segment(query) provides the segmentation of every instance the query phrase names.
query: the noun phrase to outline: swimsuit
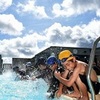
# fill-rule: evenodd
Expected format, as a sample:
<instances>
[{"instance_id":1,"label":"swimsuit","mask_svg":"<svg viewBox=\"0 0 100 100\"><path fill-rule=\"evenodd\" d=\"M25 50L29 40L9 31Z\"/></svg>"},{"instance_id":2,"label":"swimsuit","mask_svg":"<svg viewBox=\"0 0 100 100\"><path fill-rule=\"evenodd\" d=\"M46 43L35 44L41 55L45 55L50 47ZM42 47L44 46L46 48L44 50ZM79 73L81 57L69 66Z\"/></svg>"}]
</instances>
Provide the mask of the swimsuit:
<instances>
[{"instance_id":1,"label":"swimsuit","mask_svg":"<svg viewBox=\"0 0 100 100\"><path fill-rule=\"evenodd\" d=\"M88 92L91 92L89 88L86 76L87 75L83 75L79 74L79 76L81 80L85 85L87 88ZM100 90L100 83L99 82L95 82L91 81L94 89L95 94L98 94Z\"/></svg>"}]
</instances>

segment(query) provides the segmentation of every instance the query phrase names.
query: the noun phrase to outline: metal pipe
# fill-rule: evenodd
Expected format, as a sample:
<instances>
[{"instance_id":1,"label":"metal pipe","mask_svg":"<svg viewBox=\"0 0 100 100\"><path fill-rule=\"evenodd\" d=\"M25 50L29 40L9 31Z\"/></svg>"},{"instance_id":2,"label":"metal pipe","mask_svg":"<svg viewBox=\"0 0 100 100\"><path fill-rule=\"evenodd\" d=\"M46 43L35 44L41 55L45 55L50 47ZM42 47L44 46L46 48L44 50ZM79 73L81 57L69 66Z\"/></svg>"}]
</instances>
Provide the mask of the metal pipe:
<instances>
[{"instance_id":1,"label":"metal pipe","mask_svg":"<svg viewBox=\"0 0 100 100\"><path fill-rule=\"evenodd\" d=\"M88 83L91 93L91 98L92 100L96 100L94 89L92 85L92 83L90 77L91 72L93 64L95 53L97 45L97 44L100 40L100 37L96 39L93 45L90 55L89 63L89 67L87 73L87 79Z\"/></svg>"}]
</instances>

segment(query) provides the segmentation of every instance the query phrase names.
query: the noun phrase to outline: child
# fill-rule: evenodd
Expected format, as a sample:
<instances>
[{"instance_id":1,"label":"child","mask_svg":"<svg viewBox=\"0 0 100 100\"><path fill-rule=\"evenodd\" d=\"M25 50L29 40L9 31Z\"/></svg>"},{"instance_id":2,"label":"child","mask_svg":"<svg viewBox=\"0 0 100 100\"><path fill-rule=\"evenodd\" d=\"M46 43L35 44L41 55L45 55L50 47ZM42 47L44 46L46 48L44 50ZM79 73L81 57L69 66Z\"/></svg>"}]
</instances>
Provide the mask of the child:
<instances>
[{"instance_id":1,"label":"child","mask_svg":"<svg viewBox=\"0 0 100 100\"><path fill-rule=\"evenodd\" d=\"M73 71L73 72L70 78L68 79L63 78L60 73L56 71L55 74L55 76L60 82L69 87L73 85L75 83L76 83L78 87L81 92L82 96L81 96L80 100L89 100L89 98L88 93L89 89L86 77L86 73L88 69L88 65L84 62L77 60L76 59L73 55L69 50L64 50L59 53L59 58L64 67L66 67L67 70L72 71ZM91 73L91 78L95 92L95 94L98 94L100 89L100 83L98 83L98 79L96 74L94 70L92 68Z\"/></svg>"},{"instance_id":2,"label":"child","mask_svg":"<svg viewBox=\"0 0 100 100\"><path fill-rule=\"evenodd\" d=\"M37 71L35 72L37 72L35 76L37 77L35 78L40 78L44 79L44 81L48 84L49 84L52 76L51 74L51 70L47 67L46 63L46 59L44 57L40 57L37 61L35 67L37 67Z\"/></svg>"},{"instance_id":3,"label":"child","mask_svg":"<svg viewBox=\"0 0 100 100\"><path fill-rule=\"evenodd\" d=\"M64 69L62 68L63 67L58 65L58 61L54 56L50 56L49 58L48 56L47 63L48 67L52 70L52 77L51 82L50 82L48 91L50 94L49 98L54 98L55 96L55 94L59 87L59 82L60 84L59 80L56 79L54 75L55 70L59 71L60 73L64 72Z\"/></svg>"}]
</instances>

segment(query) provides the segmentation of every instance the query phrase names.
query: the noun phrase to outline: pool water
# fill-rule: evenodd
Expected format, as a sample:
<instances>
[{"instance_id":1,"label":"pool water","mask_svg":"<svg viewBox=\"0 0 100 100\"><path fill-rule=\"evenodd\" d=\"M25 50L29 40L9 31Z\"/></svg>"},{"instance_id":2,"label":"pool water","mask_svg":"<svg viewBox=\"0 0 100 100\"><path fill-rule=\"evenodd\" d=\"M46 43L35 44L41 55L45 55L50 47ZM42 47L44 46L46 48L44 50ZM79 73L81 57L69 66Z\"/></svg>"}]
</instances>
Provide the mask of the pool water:
<instances>
[{"instance_id":1,"label":"pool water","mask_svg":"<svg viewBox=\"0 0 100 100\"><path fill-rule=\"evenodd\" d=\"M46 96L46 92L48 88L48 86L43 79L37 79L33 81L31 80L15 81L15 77L17 77L13 74L15 73L10 72L6 72L8 73L4 73L3 75L0 75L0 100L47 100Z\"/></svg>"},{"instance_id":2,"label":"pool water","mask_svg":"<svg viewBox=\"0 0 100 100\"><path fill-rule=\"evenodd\" d=\"M10 72L7 72L2 75L0 75L0 100L50 100L52 99L48 99L47 96L48 85L46 83L43 79L37 79L33 81L31 80L24 80L20 81L19 79L19 81L15 80L16 75L15 74L15 73L8 71ZM55 98L55 99L52 100L73 100L70 98L71 99L67 98L69 99L63 98L58 98L60 99ZM98 77L98 78L100 82L100 77Z\"/></svg>"}]
</instances>

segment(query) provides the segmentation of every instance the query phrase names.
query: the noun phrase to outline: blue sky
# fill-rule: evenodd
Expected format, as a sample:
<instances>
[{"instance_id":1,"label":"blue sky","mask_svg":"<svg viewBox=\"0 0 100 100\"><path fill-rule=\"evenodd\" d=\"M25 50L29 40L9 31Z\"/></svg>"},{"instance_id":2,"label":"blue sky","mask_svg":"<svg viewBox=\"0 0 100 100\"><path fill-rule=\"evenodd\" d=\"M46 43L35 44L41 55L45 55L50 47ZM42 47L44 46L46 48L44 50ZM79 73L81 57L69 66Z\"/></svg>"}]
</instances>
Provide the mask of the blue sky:
<instances>
[{"instance_id":1,"label":"blue sky","mask_svg":"<svg viewBox=\"0 0 100 100\"><path fill-rule=\"evenodd\" d=\"M96 38L100 36L100 1L98 0L4 0L0 1L0 51L0 55L1 53L4 60L4 64L6 62L11 62L11 58L17 58L15 57L24 58L29 58L34 57L34 55L51 46L58 46L79 47L91 47Z\"/></svg>"}]
</instances>

